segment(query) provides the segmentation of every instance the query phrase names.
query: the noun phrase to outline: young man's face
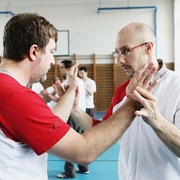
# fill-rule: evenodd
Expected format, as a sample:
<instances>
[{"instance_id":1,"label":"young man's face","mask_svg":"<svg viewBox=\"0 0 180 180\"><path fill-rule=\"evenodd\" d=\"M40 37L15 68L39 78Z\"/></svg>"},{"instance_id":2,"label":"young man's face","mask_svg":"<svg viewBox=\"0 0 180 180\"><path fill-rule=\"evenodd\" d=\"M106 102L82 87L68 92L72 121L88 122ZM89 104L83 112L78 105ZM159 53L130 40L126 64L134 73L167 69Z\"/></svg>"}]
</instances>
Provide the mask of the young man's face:
<instances>
[{"instance_id":1,"label":"young man's face","mask_svg":"<svg viewBox=\"0 0 180 180\"><path fill-rule=\"evenodd\" d=\"M66 76L69 69L65 67L64 63L60 63L59 68L60 75L64 77Z\"/></svg>"},{"instance_id":2,"label":"young man's face","mask_svg":"<svg viewBox=\"0 0 180 180\"><path fill-rule=\"evenodd\" d=\"M87 72L86 72L83 70L79 70L78 75L79 77L83 79L83 78L87 77Z\"/></svg>"},{"instance_id":3,"label":"young man's face","mask_svg":"<svg viewBox=\"0 0 180 180\"><path fill-rule=\"evenodd\" d=\"M36 62L33 70L34 74L34 78L36 79L36 82L42 82L46 80L47 78L47 74L48 72L55 63L54 57L53 54L55 50L55 41L54 39L50 39L50 40L45 49L45 51L43 51L39 50L37 53L36 58Z\"/></svg>"}]
</instances>

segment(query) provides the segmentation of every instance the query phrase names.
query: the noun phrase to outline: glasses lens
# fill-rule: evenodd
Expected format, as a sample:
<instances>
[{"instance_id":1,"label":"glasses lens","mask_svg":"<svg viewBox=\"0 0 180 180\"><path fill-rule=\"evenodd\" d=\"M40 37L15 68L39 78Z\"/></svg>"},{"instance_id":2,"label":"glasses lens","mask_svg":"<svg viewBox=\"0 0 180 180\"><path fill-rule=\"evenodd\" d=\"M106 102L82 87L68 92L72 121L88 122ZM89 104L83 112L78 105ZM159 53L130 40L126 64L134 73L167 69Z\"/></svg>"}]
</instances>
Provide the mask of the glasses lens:
<instances>
[{"instance_id":1,"label":"glasses lens","mask_svg":"<svg viewBox=\"0 0 180 180\"><path fill-rule=\"evenodd\" d=\"M114 55L112 56L117 57L118 56L118 52L116 51L115 51L111 53Z\"/></svg>"},{"instance_id":2,"label":"glasses lens","mask_svg":"<svg viewBox=\"0 0 180 180\"><path fill-rule=\"evenodd\" d=\"M125 56L129 56L130 49L124 48L123 50L122 48L121 54Z\"/></svg>"}]
</instances>

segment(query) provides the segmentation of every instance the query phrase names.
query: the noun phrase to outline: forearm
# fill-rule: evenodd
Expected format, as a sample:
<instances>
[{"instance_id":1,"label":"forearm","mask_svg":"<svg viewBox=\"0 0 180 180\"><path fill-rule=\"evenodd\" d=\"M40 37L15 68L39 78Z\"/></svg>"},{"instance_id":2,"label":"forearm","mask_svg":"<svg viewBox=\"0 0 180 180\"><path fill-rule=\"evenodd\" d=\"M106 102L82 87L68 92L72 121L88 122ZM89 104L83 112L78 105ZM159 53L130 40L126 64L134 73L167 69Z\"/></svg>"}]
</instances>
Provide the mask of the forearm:
<instances>
[{"instance_id":1,"label":"forearm","mask_svg":"<svg viewBox=\"0 0 180 180\"><path fill-rule=\"evenodd\" d=\"M86 131L85 131L83 135L87 142L86 147L85 156L89 157L89 162L93 161L101 154L107 149L119 140L119 139L124 133L131 124L134 117L134 113L135 109L134 105L130 102L127 102L113 114L110 118L105 121L102 122Z\"/></svg>"},{"instance_id":2,"label":"forearm","mask_svg":"<svg viewBox=\"0 0 180 180\"><path fill-rule=\"evenodd\" d=\"M152 127L158 136L164 143L172 152L173 153L178 157L180 157L180 130L175 126L166 120L164 117L160 116L159 122L155 125L157 126Z\"/></svg>"},{"instance_id":3,"label":"forearm","mask_svg":"<svg viewBox=\"0 0 180 180\"><path fill-rule=\"evenodd\" d=\"M66 92L61 98L58 102L53 108L52 110L54 114L58 116L65 122L67 122L68 119L70 115L70 111L71 112L74 101L75 95L75 90L68 88Z\"/></svg>"},{"instance_id":4,"label":"forearm","mask_svg":"<svg viewBox=\"0 0 180 180\"><path fill-rule=\"evenodd\" d=\"M57 143L49 150L49 152L54 154L55 155L63 158L69 161L75 162L79 164L87 164L92 162L93 161L101 154L107 149L111 146L123 135L126 130L130 125L134 117L135 106L131 102L127 102L113 114L110 118L103 122L86 130L82 135L77 133L73 129L69 130L67 134Z\"/></svg>"},{"instance_id":5,"label":"forearm","mask_svg":"<svg viewBox=\"0 0 180 180\"><path fill-rule=\"evenodd\" d=\"M78 125L84 130L86 130L90 128L91 126L92 128L93 121L92 117L91 117L86 113L83 111L78 107L74 107L71 112L71 115Z\"/></svg>"},{"instance_id":6,"label":"forearm","mask_svg":"<svg viewBox=\"0 0 180 180\"><path fill-rule=\"evenodd\" d=\"M87 87L85 87L87 92L88 92L88 94L92 96L94 93L94 91L93 91Z\"/></svg>"},{"instance_id":7,"label":"forearm","mask_svg":"<svg viewBox=\"0 0 180 180\"><path fill-rule=\"evenodd\" d=\"M51 96L54 97L55 95L55 91L53 91L50 95L47 90L43 90L42 92L41 90L40 96L44 99L45 103L49 103L52 99L51 100Z\"/></svg>"}]
</instances>

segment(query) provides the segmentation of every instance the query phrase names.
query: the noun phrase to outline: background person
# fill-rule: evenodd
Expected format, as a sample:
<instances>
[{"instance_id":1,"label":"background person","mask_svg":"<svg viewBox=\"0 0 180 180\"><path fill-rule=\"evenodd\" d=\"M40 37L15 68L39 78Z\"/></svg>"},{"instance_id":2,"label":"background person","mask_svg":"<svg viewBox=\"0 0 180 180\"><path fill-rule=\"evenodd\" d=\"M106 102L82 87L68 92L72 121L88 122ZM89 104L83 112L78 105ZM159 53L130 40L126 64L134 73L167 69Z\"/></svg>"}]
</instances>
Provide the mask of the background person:
<instances>
[{"instance_id":1,"label":"background person","mask_svg":"<svg viewBox=\"0 0 180 180\"><path fill-rule=\"evenodd\" d=\"M78 168L79 169L75 170L73 162L65 161L64 170L64 172L59 174L57 174L57 177L62 179L67 178L74 178L76 174L76 172L87 174L89 173L88 166L89 165L81 165L77 164ZM69 69L73 66L73 62L70 60L62 60L59 65L59 70L61 77L62 81L61 83L62 87L66 87L67 85L67 76ZM83 81L79 78L78 79L79 100L79 106L84 112L85 110L85 89ZM70 116L67 122L75 131L81 134L83 133L83 131L79 126L73 119L72 116Z\"/></svg>"},{"instance_id":2,"label":"background person","mask_svg":"<svg viewBox=\"0 0 180 180\"><path fill-rule=\"evenodd\" d=\"M60 98L59 97L56 93L54 89L53 85L55 85L56 81L60 80L59 77L54 77L56 78L53 78L52 82L52 86L51 86L47 88L42 91L41 92L41 96L42 94L43 98L47 104L51 109L56 105Z\"/></svg>"},{"instance_id":3,"label":"background person","mask_svg":"<svg viewBox=\"0 0 180 180\"><path fill-rule=\"evenodd\" d=\"M83 66L79 68L78 76L79 74L79 76L84 82L86 92L85 95L85 101L86 113L90 115L91 117L95 117L94 112L95 105L94 104L94 94L96 91L96 82L90 78L89 79L88 74L87 67Z\"/></svg>"}]
</instances>

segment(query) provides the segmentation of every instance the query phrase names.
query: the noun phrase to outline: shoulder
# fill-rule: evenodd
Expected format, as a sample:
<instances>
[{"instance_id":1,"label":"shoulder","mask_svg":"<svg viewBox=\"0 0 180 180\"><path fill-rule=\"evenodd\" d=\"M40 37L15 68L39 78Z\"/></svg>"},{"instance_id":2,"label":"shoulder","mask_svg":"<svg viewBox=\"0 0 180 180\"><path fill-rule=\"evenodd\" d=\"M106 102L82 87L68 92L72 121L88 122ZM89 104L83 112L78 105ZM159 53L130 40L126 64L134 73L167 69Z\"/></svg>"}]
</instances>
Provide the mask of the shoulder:
<instances>
[{"instance_id":1,"label":"shoulder","mask_svg":"<svg viewBox=\"0 0 180 180\"><path fill-rule=\"evenodd\" d=\"M86 80L86 84L96 84L96 83L93 79L89 78Z\"/></svg>"},{"instance_id":2,"label":"shoulder","mask_svg":"<svg viewBox=\"0 0 180 180\"><path fill-rule=\"evenodd\" d=\"M88 79L89 81L94 82L95 82L93 79L89 78Z\"/></svg>"}]
</instances>

